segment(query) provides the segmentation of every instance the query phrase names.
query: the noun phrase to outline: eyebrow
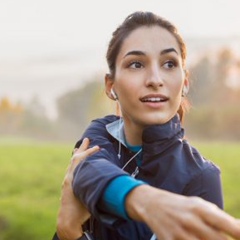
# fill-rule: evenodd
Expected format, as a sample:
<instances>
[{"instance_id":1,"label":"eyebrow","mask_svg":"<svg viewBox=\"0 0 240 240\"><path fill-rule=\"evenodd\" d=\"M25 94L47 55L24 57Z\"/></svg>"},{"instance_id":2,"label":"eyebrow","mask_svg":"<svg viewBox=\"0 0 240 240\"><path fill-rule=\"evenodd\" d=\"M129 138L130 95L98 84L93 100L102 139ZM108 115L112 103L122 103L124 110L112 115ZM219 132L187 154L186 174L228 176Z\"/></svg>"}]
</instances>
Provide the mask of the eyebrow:
<instances>
[{"instance_id":1,"label":"eyebrow","mask_svg":"<svg viewBox=\"0 0 240 240\"><path fill-rule=\"evenodd\" d=\"M146 55L146 53L142 51L134 50L135 51L131 51L127 53L124 57L124 58L130 55L134 55L141 56ZM169 49L165 49L160 52L160 55L163 55L171 52L175 52L178 56L178 53L176 49L172 48L167 48Z\"/></svg>"},{"instance_id":2,"label":"eyebrow","mask_svg":"<svg viewBox=\"0 0 240 240\"><path fill-rule=\"evenodd\" d=\"M130 55L138 55L136 56L146 55L144 52L136 50L132 51L131 51L127 53L124 57L124 58Z\"/></svg>"},{"instance_id":3,"label":"eyebrow","mask_svg":"<svg viewBox=\"0 0 240 240\"><path fill-rule=\"evenodd\" d=\"M176 49L172 48L167 48L169 49L165 49L160 52L160 55L162 55L166 54L170 52L175 52L178 56L178 53Z\"/></svg>"}]
</instances>

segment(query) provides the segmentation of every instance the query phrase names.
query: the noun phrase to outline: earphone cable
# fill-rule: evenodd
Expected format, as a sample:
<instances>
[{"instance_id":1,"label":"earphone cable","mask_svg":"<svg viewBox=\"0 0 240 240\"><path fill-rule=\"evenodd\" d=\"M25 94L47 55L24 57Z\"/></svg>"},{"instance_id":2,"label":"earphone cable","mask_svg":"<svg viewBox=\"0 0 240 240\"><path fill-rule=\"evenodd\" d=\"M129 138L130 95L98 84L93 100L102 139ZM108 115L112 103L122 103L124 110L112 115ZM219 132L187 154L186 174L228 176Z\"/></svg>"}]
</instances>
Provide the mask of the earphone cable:
<instances>
[{"instance_id":1,"label":"earphone cable","mask_svg":"<svg viewBox=\"0 0 240 240\"><path fill-rule=\"evenodd\" d=\"M124 170L129 163L142 151L142 147L135 155L131 157L128 161L122 168Z\"/></svg>"}]
</instances>

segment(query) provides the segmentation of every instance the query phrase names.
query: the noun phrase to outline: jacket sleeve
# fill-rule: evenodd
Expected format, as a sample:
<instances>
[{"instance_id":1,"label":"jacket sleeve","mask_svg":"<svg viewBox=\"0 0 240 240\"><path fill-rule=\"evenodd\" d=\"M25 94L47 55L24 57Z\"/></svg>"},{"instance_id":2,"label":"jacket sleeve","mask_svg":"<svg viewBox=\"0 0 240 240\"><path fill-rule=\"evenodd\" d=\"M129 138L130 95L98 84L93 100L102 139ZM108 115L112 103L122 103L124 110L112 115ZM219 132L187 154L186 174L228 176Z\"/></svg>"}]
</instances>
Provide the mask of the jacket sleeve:
<instances>
[{"instance_id":1,"label":"jacket sleeve","mask_svg":"<svg viewBox=\"0 0 240 240\"><path fill-rule=\"evenodd\" d=\"M111 137L108 133L105 126L110 121L117 120L113 117L109 119L101 119L93 121L87 129L83 135L82 139L76 144L77 148L81 143L83 138L88 137L90 140L90 146L94 146L96 145L100 146L100 151L90 156L84 161L79 164L76 169L74 173L73 187L73 191L76 197L81 200L91 213L97 218L99 214L98 203L105 189L109 182L117 177L127 175L129 175L119 167L119 161L116 150L114 147Z\"/></svg>"},{"instance_id":2,"label":"jacket sleeve","mask_svg":"<svg viewBox=\"0 0 240 240\"><path fill-rule=\"evenodd\" d=\"M224 208L223 203L223 197L221 180L219 168L212 163L210 161L208 167L203 170L199 175L194 178L186 188L184 193L188 196L198 196L206 200L215 204L220 208L222 209Z\"/></svg>"}]
</instances>

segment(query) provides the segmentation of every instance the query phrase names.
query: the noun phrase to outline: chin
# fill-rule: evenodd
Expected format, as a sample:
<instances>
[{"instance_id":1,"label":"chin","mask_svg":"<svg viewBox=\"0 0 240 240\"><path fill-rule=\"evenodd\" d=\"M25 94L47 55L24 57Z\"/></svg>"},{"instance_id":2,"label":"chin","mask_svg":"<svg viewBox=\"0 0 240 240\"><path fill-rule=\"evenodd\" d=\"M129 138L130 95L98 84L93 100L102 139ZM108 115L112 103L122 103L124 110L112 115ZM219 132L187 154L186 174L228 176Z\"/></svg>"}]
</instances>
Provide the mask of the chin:
<instances>
[{"instance_id":1,"label":"chin","mask_svg":"<svg viewBox=\"0 0 240 240\"><path fill-rule=\"evenodd\" d=\"M161 114L155 114L152 116L150 116L144 119L146 120L144 121L146 125L151 125L164 124L171 120L174 116L175 115Z\"/></svg>"}]
</instances>

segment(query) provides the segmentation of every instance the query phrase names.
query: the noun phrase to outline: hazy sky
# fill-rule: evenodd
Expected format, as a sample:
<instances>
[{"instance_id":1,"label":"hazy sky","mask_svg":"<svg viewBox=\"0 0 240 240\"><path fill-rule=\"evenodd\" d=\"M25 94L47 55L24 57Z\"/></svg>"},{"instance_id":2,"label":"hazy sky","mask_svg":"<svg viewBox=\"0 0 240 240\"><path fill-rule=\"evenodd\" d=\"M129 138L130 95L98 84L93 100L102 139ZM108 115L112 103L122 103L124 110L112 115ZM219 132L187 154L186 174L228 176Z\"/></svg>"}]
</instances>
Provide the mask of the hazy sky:
<instances>
[{"instance_id":1,"label":"hazy sky","mask_svg":"<svg viewBox=\"0 0 240 240\"><path fill-rule=\"evenodd\" d=\"M240 35L240 0L126 0L85 0L0 0L0 60L8 58L13 59L13 57L26 57L34 55L41 55L47 53L65 52L77 49L86 49L98 47L105 48L109 39L111 33L122 20L130 13L136 10L149 10L157 13L172 21L177 25L184 36L207 36L212 35L216 36L236 35Z\"/></svg>"},{"instance_id":2,"label":"hazy sky","mask_svg":"<svg viewBox=\"0 0 240 240\"><path fill-rule=\"evenodd\" d=\"M34 96L38 96L46 107L48 112L53 115L56 98L68 90L79 86L86 78L92 77L95 69L102 69L105 63L105 52L111 34L127 15L137 10L152 11L172 21L179 29L184 38L193 37L205 37L218 36L222 38L226 36L240 36L240 0L118 0L33 0L0 0L0 98L7 96L12 100L28 101Z\"/></svg>"}]
</instances>

